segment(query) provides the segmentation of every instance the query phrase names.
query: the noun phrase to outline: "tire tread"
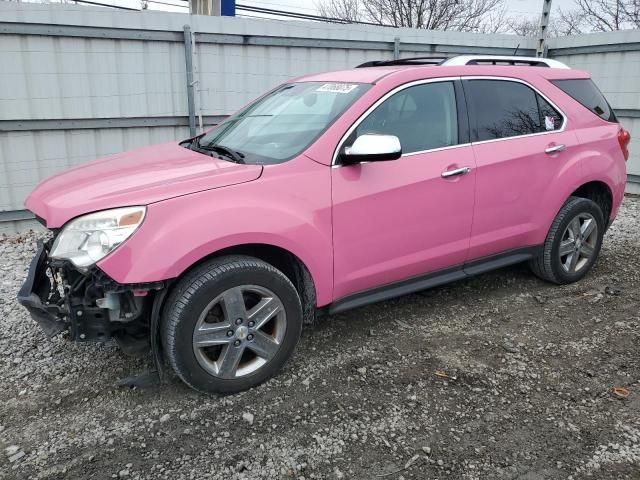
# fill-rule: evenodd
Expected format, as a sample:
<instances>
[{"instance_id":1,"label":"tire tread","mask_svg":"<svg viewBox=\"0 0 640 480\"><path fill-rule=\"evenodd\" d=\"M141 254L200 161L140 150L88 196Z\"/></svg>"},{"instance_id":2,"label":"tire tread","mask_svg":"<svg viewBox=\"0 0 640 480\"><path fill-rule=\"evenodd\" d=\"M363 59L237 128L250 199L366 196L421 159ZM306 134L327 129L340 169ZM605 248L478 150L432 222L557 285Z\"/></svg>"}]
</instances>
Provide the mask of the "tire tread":
<instances>
[{"instance_id":1,"label":"tire tread","mask_svg":"<svg viewBox=\"0 0 640 480\"><path fill-rule=\"evenodd\" d=\"M295 292L295 287L283 273L268 263L253 257L241 255L230 255L213 259L194 269L181 279L168 296L161 324L161 339L166 360L179 378L192 389L205 393L212 393L193 384L185 373L185 366L181 364L176 347L176 336L180 325L181 315L191 298L203 287L209 282L214 282L218 278L234 271L245 271L249 269L261 269L279 277ZM265 381L277 372L273 371ZM220 389L219 393L225 393L224 389Z\"/></svg>"},{"instance_id":2,"label":"tire tread","mask_svg":"<svg viewBox=\"0 0 640 480\"><path fill-rule=\"evenodd\" d=\"M541 253L529 261L530 268L535 275L542 279L555 284L569 283L555 274L553 267L553 245L558 235L561 235L560 228L567 216L575 214L575 210L582 204L587 204L595 207L601 212L600 208L597 204L586 198L571 196L564 204L554 219L545 240Z\"/></svg>"}]
</instances>

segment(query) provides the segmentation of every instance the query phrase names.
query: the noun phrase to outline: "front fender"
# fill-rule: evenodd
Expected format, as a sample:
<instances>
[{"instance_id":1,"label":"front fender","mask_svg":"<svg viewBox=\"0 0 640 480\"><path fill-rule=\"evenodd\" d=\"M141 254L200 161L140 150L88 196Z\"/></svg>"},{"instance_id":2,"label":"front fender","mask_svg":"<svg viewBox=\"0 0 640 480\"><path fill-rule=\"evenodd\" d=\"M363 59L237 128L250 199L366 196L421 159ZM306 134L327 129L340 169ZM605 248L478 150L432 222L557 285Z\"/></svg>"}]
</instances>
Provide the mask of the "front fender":
<instances>
[{"instance_id":1,"label":"front fender","mask_svg":"<svg viewBox=\"0 0 640 480\"><path fill-rule=\"evenodd\" d=\"M330 183L330 169L309 160L301 167L278 165L266 167L263 176L256 181L184 196L149 205L143 225L130 239L99 263L99 268L116 281L123 284L154 282L178 277L202 259L225 248L246 244L267 244L287 250L301 260L310 272L316 286L318 306L329 303L332 295L333 277Z\"/></svg>"}]
</instances>

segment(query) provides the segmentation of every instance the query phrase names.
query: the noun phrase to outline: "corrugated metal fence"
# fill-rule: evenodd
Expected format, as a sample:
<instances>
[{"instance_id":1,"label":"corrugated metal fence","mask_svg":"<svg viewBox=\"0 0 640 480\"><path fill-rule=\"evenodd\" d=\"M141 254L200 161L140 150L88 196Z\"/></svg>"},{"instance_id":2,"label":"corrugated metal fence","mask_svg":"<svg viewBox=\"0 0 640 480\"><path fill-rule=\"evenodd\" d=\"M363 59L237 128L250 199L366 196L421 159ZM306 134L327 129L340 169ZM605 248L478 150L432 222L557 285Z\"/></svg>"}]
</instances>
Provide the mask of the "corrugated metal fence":
<instances>
[{"instance_id":1,"label":"corrugated metal fence","mask_svg":"<svg viewBox=\"0 0 640 480\"><path fill-rule=\"evenodd\" d=\"M512 54L518 47L518 54L533 55L535 40L507 35L486 35L349 25L207 17L159 12L126 12L76 6L0 3L0 231L15 228L17 222L29 217L21 205L27 194L40 180L63 169L97 157L148 144L188 137L190 120L198 128L211 125L274 85L301 74L352 67L366 60L410 56L467 53ZM635 136L640 138L640 81L640 36L636 32L605 37L595 35L557 39L550 53L574 66L590 70ZM630 165L633 172L640 175L640 158L636 153Z\"/></svg>"}]
</instances>

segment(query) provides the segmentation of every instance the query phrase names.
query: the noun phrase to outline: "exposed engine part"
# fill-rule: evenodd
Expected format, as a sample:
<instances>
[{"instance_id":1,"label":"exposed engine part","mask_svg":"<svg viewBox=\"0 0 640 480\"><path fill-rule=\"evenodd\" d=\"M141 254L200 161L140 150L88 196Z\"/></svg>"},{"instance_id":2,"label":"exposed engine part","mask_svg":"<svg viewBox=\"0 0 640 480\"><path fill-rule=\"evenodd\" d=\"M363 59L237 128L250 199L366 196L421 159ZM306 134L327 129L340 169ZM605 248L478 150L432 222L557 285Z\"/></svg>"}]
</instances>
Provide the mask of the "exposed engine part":
<instances>
[{"instance_id":1,"label":"exposed engine part","mask_svg":"<svg viewBox=\"0 0 640 480\"><path fill-rule=\"evenodd\" d=\"M142 312L144 298L134 296L131 292L119 293L109 291L105 293L103 298L99 298L95 300L96 306L103 309L107 309L109 313L109 320L112 322L130 322L138 318Z\"/></svg>"}]
</instances>

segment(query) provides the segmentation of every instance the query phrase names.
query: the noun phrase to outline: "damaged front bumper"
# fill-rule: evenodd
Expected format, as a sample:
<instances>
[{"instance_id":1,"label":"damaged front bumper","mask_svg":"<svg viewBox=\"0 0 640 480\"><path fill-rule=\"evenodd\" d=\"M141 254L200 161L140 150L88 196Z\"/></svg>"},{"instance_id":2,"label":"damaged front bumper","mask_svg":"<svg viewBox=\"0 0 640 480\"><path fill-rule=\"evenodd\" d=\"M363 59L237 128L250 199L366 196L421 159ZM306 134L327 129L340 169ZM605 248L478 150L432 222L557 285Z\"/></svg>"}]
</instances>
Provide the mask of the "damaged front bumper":
<instances>
[{"instance_id":1,"label":"damaged front bumper","mask_svg":"<svg viewBox=\"0 0 640 480\"><path fill-rule=\"evenodd\" d=\"M126 353L133 353L148 348L152 299L157 291L165 288L163 282L140 285L123 285L116 283L96 267L83 271L75 268L68 262L49 258L49 252L53 240L45 243L40 242L36 254L31 263L27 277L18 294L18 302L24 306L46 334L50 337L67 330L71 340L82 342L103 342L114 337Z\"/></svg>"},{"instance_id":2,"label":"damaged front bumper","mask_svg":"<svg viewBox=\"0 0 640 480\"><path fill-rule=\"evenodd\" d=\"M24 306L46 334L51 337L65 330L67 327L65 320L68 313L64 308L57 304L44 303L43 298L48 300L51 289L51 282L46 273L48 266L48 251L43 242L39 242L37 253L31 262L27 277L23 285L18 294L18 300L20 304Z\"/></svg>"}]
</instances>

